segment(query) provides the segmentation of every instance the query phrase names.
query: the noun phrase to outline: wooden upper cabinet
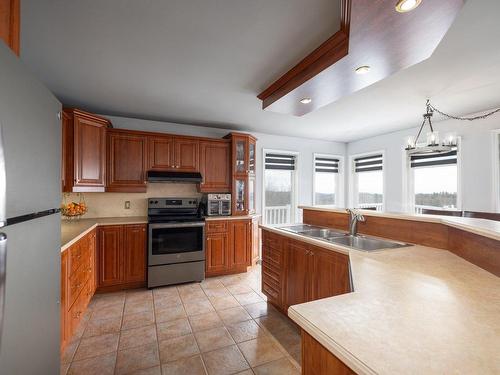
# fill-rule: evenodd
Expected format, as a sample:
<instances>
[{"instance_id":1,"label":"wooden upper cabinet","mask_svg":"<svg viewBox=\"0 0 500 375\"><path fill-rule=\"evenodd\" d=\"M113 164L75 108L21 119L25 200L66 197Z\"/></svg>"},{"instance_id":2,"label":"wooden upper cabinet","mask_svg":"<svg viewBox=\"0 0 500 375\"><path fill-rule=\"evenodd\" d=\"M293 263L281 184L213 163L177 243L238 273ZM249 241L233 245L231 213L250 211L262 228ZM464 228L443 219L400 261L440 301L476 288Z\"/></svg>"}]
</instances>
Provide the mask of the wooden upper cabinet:
<instances>
[{"instance_id":1,"label":"wooden upper cabinet","mask_svg":"<svg viewBox=\"0 0 500 375\"><path fill-rule=\"evenodd\" d=\"M106 178L106 134L107 128L111 126L110 122L103 118L75 109L64 110L62 118L63 134L63 160L64 158L63 167L63 187L65 192L102 192L105 190Z\"/></svg>"},{"instance_id":2,"label":"wooden upper cabinet","mask_svg":"<svg viewBox=\"0 0 500 375\"><path fill-rule=\"evenodd\" d=\"M114 286L122 283L123 277L123 253L122 249L123 243L123 226L104 226L99 228L98 229L98 276L98 287Z\"/></svg>"},{"instance_id":3,"label":"wooden upper cabinet","mask_svg":"<svg viewBox=\"0 0 500 375\"><path fill-rule=\"evenodd\" d=\"M20 48L20 0L0 0L0 37L5 43L15 54L19 56Z\"/></svg>"},{"instance_id":4,"label":"wooden upper cabinet","mask_svg":"<svg viewBox=\"0 0 500 375\"><path fill-rule=\"evenodd\" d=\"M146 187L147 144L147 139L144 135L139 135L120 130L110 130L108 133L108 153L107 184L106 191L115 192L146 192Z\"/></svg>"},{"instance_id":5,"label":"wooden upper cabinet","mask_svg":"<svg viewBox=\"0 0 500 375\"><path fill-rule=\"evenodd\" d=\"M188 172L195 172L199 171L199 142L197 139L177 137L174 137L174 151L175 169L179 171Z\"/></svg>"},{"instance_id":6,"label":"wooden upper cabinet","mask_svg":"<svg viewBox=\"0 0 500 375\"><path fill-rule=\"evenodd\" d=\"M200 141L200 171L204 180L200 185L200 192L213 192L222 193L231 191L231 169L230 165L231 161L231 143L225 140L216 140L212 141Z\"/></svg>"},{"instance_id":7,"label":"wooden upper cabinet","mask_svg":"<svg viewBox=\"0 0 500 375\"><path fill-rule=\"evenodd\" d=\"M124 226L124 244L123 253L124 263L124 283L135 282L144 282L146 279L146 244L147 240L146 225L142 224L138 225L128 225Z\"/></svg>"},{"instance_id":8,"label":"wooden upper cabinet","mask_svg":"<svg viewBox=\"0 0 500 375\"><path fill-rule=\"evenodd\" d=\"M148 139L148 170L182 171L183 172L195 172L199 171L199 139L170 136L150 136Z\"/></svg>"},{"instance_id":9,"label":"wooden upper cabinet","mask_svg":"<svg viewBox=\"0 0 500 375\"><path fill-rule=\"evenodd\" d=\"M158 136L152 137L148 137L148 150L149 155L148 162L148 170L169 170L175 168L174 161L173 148L173 137L169 136L162 137Z\"/></svg>"}]
</instances>

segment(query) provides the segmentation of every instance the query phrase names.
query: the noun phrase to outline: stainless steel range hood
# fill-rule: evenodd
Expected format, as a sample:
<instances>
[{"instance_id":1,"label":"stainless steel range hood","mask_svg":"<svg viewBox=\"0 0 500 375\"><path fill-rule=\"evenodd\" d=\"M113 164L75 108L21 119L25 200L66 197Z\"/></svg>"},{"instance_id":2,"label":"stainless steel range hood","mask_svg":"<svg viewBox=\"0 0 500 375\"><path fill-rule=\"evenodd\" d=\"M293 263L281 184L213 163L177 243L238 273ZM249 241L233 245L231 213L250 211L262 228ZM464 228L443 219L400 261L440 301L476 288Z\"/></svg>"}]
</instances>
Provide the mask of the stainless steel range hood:
<instances>
[{"instance_id":1,"label":"stainless steel range hood","mask_svg":"<svg viewBox=\"0 0 500 375\"><path fill-rule=\"evenodd\" d=\"M147 178L148 182L153 183L169 182L190 183L202 183L202 175L198 172L179 172L157 171L147 171Z\"/></svg>"}]
</instances>

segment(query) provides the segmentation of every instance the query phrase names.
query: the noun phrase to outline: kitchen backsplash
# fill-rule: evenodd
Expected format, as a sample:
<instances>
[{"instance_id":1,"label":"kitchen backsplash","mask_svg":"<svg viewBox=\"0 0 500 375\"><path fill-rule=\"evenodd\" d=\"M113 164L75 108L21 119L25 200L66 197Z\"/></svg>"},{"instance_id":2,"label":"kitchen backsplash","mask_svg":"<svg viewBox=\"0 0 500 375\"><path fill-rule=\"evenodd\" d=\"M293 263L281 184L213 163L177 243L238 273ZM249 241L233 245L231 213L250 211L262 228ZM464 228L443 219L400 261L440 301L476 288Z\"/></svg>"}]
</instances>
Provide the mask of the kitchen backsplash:
<instances>
[{"instance_id":1,"label":"kitchen backsplash","mask_svg":"<svg viewBox=\"0 0 500 375\"><path fill-rule=\"evenodd\" d=\"M146 193L82 193L88 208L87 212L82 218L111 217L147 216L147 198L152 197L202 197L198 191L195 184L167 183L154 183L148 185ZM79 202L79 197L77 193L67 193L63 195L63 203L75 202ZM125 202L130 200L130 209L125 209Z\"/></svg>"}]
</instances>

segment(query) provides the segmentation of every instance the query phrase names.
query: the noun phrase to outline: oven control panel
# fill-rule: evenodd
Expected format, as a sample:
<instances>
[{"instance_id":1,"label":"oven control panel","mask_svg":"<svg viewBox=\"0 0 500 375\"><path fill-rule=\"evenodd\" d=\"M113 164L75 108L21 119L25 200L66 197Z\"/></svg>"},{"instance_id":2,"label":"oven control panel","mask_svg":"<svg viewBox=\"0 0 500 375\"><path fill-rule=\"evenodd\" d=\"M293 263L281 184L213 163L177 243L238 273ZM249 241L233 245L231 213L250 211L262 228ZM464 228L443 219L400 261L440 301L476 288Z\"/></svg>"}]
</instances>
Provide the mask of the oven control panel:
<instances>
[{"instance_id":1,"label":"oven control panel","mask_svg":"<svg viewBox=\"0 0 500 375\"><path fill-rule=\"evenodd\" d=\"M148 208L194 208L198 207L199 199L191 197L189 198L149 198L148 203Z\"/></svg>"}]
</instances>

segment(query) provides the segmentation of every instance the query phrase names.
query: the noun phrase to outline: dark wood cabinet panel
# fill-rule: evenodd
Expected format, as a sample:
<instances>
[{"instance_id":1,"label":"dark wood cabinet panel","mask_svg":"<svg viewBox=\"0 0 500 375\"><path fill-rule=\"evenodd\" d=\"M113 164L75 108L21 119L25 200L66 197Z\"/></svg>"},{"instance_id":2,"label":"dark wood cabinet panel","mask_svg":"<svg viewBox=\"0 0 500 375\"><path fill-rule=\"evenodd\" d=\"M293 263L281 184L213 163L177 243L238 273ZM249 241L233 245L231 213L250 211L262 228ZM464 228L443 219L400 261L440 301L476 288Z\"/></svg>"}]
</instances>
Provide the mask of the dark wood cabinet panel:
<instances>
[{"instance_id":1,"label":"dark wood cabinet panel","mask_svg":"<svg viewBox=\"0 0 500 375\"><path fill-rule=\"evenodd\" d=\"M0 0L0 37L5 43L15 54L19 56L20 48L20 0Z\"/></svg>"},{"instance_id":2,"label":"dark wood cabinet panel","mask_svg":"<svg viewBox=\"0 0 500 375\"><path fill-rule=\"evenodd\" d=\"M124 263L124 283L137 282L146 282L146 244L147 238L146 229L146 225L142 224L140 225L128 225L124 227L124 243L123 247L124 255L123 253Z\"/></svg>"},{"instance_id":3,"label":"dark wood cabinet panel","mask_svg":"<svg viewBox=\"0 0 500 375\"><path fill-rule=\"evenodd\" d=\"M302 375L353 375L356 373L347 366L311 336L302 329Z\"/></svg>"},{"instance_id":4,"label":"dark wood cabinet panel","mask_svg":"<svg viewBox=\"0 0 500 375\"><path fill-rule=\"evenodd\" d=\"M241 269L245 271L251 255L251 249L250 244L251 240L250 236L251 226L251 221L247 220L235 220L230 222L230 234L231 238L230 255L230 268Z\"/></svg>"},{"instance_id":5,"label":"dark wood cabinet panel","mask_svg":"<svg viewBox=\"0 0 500 375\"><path fill-rule=\"evenodd\" d=\"M75 142L74 146L75 154L75 177L74 186L90 187L101 188L105 188L105 165L106 145L105 141L106 137L106 128L103 124L75 114L74 123L74 136Z\"/></svg>"},{"instance_id":6,"label":"dark wood cabinet panel","mask_svg":"<svg viewBox=\"0 0 500 375\"><path fill-rule=\"evenodd\" d=\"M207 276L211 276L216 275L220 273L224 273L228 269L229 265L229 256L228 252L229 248L229 241L227 232L223 232L221 233L212 233L207 235L206 250L206 272Z\"/></svg>"},{"instance_id":7,"label":"dark wood cabinet panel","mask_svg":"<svg viewBox=\"0 0 500 375\"><path fill-rule=\"evenodd\" d=\"M113 130L108 132L108 166L107 170L108 180L106 190L112 192L146 192L146 176L147 140L145 136L130 134L126 132Z\"/></svg>"},{"instance_id":8,"label":"dark wood cabinet panel","mask_svg":"<svg viewBox=\"0 0 500 375\"><path fill-rule=\"evenodd\" d=\"M310 251L306 244L295 241L289 241L285 257L286 261L285 304L286 310L289 306L306 302L310 300L311 292L310 264L311 260Z\"/></svg>"},{"instance_id":9,"label":"dark wood cabinet panel","mask_svg":"<svg viewBox=\"0 0 500 375\"><path fill-rule=\"evenodd\" d=\"M173 137L169 136L162 137L159 136L155 137L148 137L148 155L149 153L148 162L148 169L153 170L169 170L175 168L174 162L173 147Z\"/></svg>"},{"instance_id":10,"label":"dark wood cabinet panel","mask_svg":"<svg viewBox=\"0 0 500 375\"><path fill-rule=\"evenodd\" d=\"M98 235L99 246L98 251L99 264L98 271L99 275L98 284L99 287L113 286L122 283L123 277L123 253L122 249L123 243L123 226L104 226L99 228Z\"/></svg>"},{"instance_id":11,"label":"dark wood cabinet panel","mask_svg":"<svg viewBox=\"0 0 500 375\"><path fill-rule=\"evenodd\" d=\"M222 193L231 191L231 169L230 165L231 155L231 146L230 142L222 140L216 140L212 141L200 141L200 171L203 177L203 183L200 184L200 192L215 192Z\"/></svg>"},{"instance_id":12,"label":"dark wood cabinet panel","mask_svg":"<svg viewBox=\"0 0 500 375\"><path fill-rule=\"evenodd\" d=\"M311 247L311 251L313 252L313 282L311 299L314 300L333 296L349 292L349 274L348 257L345 255L315 247Z\"/></svg>"},{"instance_id":13,"label":"dark wood cabinet panel","mask_svg":"<svg viewBox=\"0 0 500 375\"><path fill-rule=\"evenodd\" d=\"M175 169L179 171L188 172L199 172L199 140L190 138L174 137L174 149Z\"/></svg>"}]
</instances>

